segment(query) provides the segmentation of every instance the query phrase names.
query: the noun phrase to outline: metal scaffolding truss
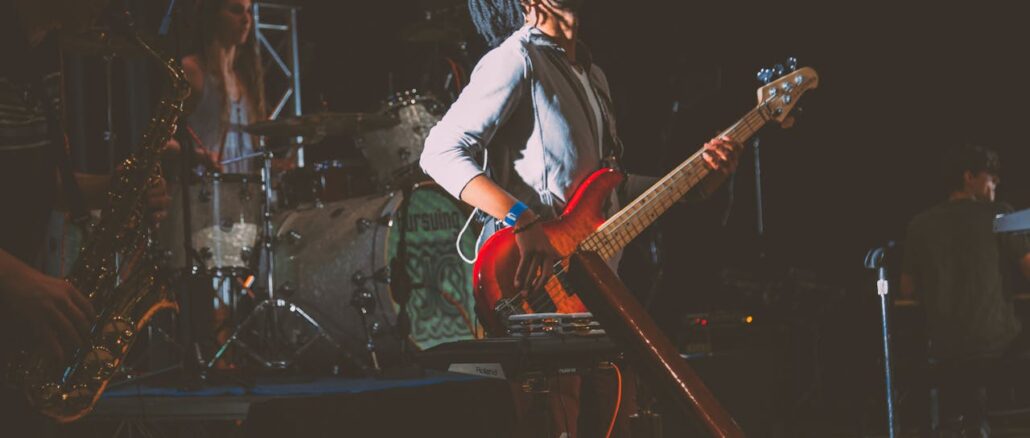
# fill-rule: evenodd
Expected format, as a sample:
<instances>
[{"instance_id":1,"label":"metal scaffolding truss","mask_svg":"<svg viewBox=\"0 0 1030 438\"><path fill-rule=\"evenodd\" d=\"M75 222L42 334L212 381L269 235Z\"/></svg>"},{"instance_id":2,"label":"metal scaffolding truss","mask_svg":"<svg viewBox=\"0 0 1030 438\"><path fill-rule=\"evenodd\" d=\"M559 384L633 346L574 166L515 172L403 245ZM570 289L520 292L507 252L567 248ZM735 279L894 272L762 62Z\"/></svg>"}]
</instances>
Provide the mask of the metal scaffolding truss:
<instances>
[{"instance_id":1,"label":"metal scaffolding truss","mask_svg":"<svg viewBox=\"0 0 1030 438\"><path fill-rule=\"evenodd\" d=\"M301 93L301 84L297 22L299 6L270 3L253 3L254 32L261 51L265 71L266 95L269 103L274 103L268 119L278 119L281 115L298 116L302 114ZM295 159L298 166L304 166L304 154L303 147L298 146ZM301 137L293 140L298 145L302 143Z\"/></svg>"},{"instance_id":2,"label":"metal scaffolding truss","mask_svg":"<svg viewBox=\"0 0 1030 438\"><path fill-rule=\"evenodd\" d=\"M254 32L262 51L267 87L276 92L268 94L270 103L275 102L268 117L275 120L285 111L287 115L300 116L302 111L301 100L301 85L297 23L298 6L269 3L253 3Z\"/></svg>"}]
</instances>

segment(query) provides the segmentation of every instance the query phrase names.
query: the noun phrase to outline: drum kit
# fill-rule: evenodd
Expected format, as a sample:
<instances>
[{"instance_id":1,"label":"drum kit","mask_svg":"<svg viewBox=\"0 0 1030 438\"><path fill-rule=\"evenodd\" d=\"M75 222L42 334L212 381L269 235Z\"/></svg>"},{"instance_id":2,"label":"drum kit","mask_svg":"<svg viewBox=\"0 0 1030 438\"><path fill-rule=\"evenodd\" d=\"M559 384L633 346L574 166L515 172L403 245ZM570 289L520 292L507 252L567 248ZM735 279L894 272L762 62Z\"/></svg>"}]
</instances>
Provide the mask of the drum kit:
<instances>
[{"instance_id":1,"label":"drum kit","mask_svg":"<svg viewBox=\"0 0 1030 438\"><path fill-rule=\"evenodd\" d=\"M418 162L426 136L445 111L446 104L429 92L412 89L388 96L376 112L355 113L324 112L252 123L242 130L264 139L254 152L221 161L222 166L250 159L260 174L200 172L185 164L178 184L169 184L173 203L157 237L170 285L185 299L173 336L158 326L159 337L179 345L185 361L206 370L257 365L267 369L308 368L308 360L369 376L407 363L415 351L477 336L471 287L472 267L459 259L455 246L470 254L476 244L473 232L458 237L470 210L433 183L420 170ZM60 42L68 53L103 58L107 83L107 129L105 136L113 163L115 151L111 103L113 85L111 59L138 57L135 45L120 41L100 27L89 34ZM360 158L339 158L308 162L272 175L273 154L306 145L327 144L339 137L351 138ZM428 15L426 21L404 29L398 36L408 43L451 43L461 39L451 25ZM310 357L318 340L322 340L322 357ZM265 147L286 138L290 146ZM179 173L167 168L166 176Z\"/></svg>"},{"instance_id":2,"label":"drum kit","mask_svg":"<svg viewBox=\"0 0 1030 438\"><path fill-rule=\"evenodd\" d=\"M235 348L265 368L290 368L317 339L326 340L340 360L332 365L364 375L376 375L386 368L403 365L414 351L476 336L478 326L473 318L472 267L459 259L455 245L470 253L476 244L473 232L456 241L470 210L433 183L419 169L418 162L426 135L442 114L445 105L426 93L409 90L386 99L378 113L322 113L255 123L243 128L254 135L303 138L308 143L328 136L351 135L365 162L337 159L311 163L284 172L272 180L269 150L257 154L265 163L262 174L204 173L179 193L188 193L190 208L190 249L172 237L166 247L171 270L212 277L218 306L235 315L225 322L214 353L200 360L210 369L244 356L230 354ZM259 301L249 286L263 281L268 298ZM194 262L183 271L176 262L189 259L182 251L192 251ZM374 187L364 193L354 187ZM174 229L179 219L168 220ZM181 289L180 294L201 292Z\"/></svg>"}]
</instances>

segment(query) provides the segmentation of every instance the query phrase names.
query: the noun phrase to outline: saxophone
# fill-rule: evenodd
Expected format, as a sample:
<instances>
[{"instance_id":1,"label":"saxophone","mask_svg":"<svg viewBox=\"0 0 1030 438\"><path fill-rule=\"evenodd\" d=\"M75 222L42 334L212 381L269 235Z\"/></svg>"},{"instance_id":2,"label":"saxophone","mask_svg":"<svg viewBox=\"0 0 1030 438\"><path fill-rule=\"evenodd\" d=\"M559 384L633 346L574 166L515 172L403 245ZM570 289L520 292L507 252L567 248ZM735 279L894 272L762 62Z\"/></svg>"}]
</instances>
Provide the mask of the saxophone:
<instances>
[{"instance_id":1,"label":"saxophone","mask_svg":"<svg viewBox=\"0 0 1030 438\"><path fill-rule=\"evenodd\" d=\"M9 376L24 392L34 408L62 423L76 420L90 412L140 332L159 309L178 309L171 294L158 279L156 252L152 247L152 230L147 222L145 201L147 189L153 181L161 177L160 152L174 132L190 89L182 68L171 58L162 55L135 32L129 32L135 43L162 65L171 85L160 101L137 149L113 176L106 209L86 239L86 243L66 279L88 298L97 313L84 346L62 363L23 350L7 365Z\"/></svg>"}]
</instances>

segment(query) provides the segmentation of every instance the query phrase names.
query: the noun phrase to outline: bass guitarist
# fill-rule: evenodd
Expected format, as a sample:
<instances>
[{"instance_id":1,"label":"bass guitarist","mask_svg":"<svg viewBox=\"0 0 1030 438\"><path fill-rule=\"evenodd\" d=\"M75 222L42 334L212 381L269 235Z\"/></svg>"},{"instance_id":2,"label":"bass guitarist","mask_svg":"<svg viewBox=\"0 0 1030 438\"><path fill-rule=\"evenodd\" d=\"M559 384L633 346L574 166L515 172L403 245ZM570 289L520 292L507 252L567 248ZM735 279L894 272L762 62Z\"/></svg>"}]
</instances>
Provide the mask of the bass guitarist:
<instances>
[{"instance_id":1,"label":"bass guitarist","mask_svg":"<svg viewBox=\"0 0 1030 438\"><path fill-rule=\"evenodd\" d=\"M494 218L486 223L483 238L504 227L514 227L520 256L514 287L526 294L542 289L560 255L538 222L557 217L578 187L588 176L603 166L613 166L622 149L616 130L611 95L605 75L592 61L588 50L577 38L582 0L470 0L469 9L478 31L493 48L478 63L466 88L426 139L420 166L449 193ZM713 192L736 168L741 147L730 138L722 137L706 142L704 159L714 172L698 187L704 194ZM562 398L551 402L555 426L569 436L577 436L579 381L575 378L561 378L552 394ZM624 193L649 186L646 177L629 177ZM620 419L631 413L634 405L628 398L618 413ZM609 213L617 211L618 200L613 199ZM622 432L628 425L626 421L617 421ZM481 167L476 158L481 153L484 163ZM619 256L610 258L617 265Z\"/></svg>"}]
</instances>

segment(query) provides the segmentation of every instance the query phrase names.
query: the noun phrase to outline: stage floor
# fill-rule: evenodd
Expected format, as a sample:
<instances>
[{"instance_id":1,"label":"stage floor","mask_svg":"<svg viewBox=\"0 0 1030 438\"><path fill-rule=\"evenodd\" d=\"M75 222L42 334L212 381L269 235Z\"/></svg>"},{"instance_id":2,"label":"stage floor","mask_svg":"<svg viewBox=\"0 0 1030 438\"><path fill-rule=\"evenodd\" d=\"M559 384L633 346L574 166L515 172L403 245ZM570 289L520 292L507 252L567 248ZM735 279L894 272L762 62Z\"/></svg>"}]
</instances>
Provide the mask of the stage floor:
<instances>
[{"instance_id":1,"label":"stage floor","mask_svg":"<svg viewBox=\"0 0 1030 438\"><path fill-rule=\"evenodd\" d=\"M148 420L245 420L251 404L282 398L318 397L383 391L482 380L482 377L451 373L428 373L424 377L401 379L389 379L326 377L291 377L258 378L249 386L225 383L217 385L207 385L194 389L154 385L146 383L120 385L105 392L88 419L101 421L130 418L144 418Z\"/></svg>"}]
</instances>

